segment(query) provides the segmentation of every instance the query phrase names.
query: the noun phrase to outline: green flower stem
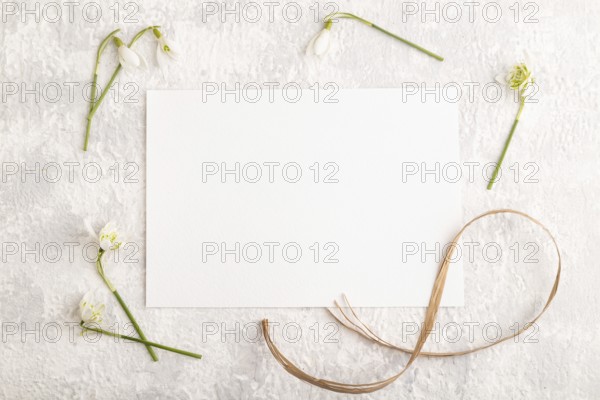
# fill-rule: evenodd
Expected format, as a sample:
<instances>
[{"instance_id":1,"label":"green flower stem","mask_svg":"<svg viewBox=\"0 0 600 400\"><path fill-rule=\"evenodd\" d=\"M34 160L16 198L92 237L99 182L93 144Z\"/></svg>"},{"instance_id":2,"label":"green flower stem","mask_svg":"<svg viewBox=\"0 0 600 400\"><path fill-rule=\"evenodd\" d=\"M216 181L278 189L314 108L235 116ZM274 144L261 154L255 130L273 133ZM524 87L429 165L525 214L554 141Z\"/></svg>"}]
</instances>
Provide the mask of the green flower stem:
<instances>
[{"instance_id":1,"label":"green flower stem","mask_svg":"<svg viewBox=\"0 0 600 400\"><path fill-rule=\"evenodd\" d=\"M116 29L107 36L101 43L98 49L96 61L93 78L90 107L90 113L94 106L96 101L97 83L99 66L101 57L107 45L112 37L118 33L121 29ZM89 136L91 128L91 119L88 115L86 133L84 144L84 151L87 151L87 148L89 140Z\"/></svg>"},{"instance_id":2,"label":"green flower stem","mask_svg":"<svg viewBox=\"0 0 600 400\"><path fill-rule=\"evenodd\" d=\"M187 356L198 359L202 359L202 355L195 353L182 350L149 341L115 333L96 328L85 326L82 320L81 324L82 329L99 333L109 335L109 336L132 341L144 344L147 347L154 347L179 354Z\"/></svg>"},{"instance_id":3,"label":"green flower stem","mask_svg":"<svg viewBox=\"0 0 600 400\"><path fill-rule=\"evenodd\" d=\"M93 107L95 102L97 91L96 84L97 86L98 73L97 71L99 63L98 64L98 60L96 64L96 69L94 73L91 91L90 112ZM87 144L89 140L89 129L91 126L91 121L88 120L88 126L86 129L86 139L84 143L84 149L86 149L87 148Z\"/></svg>"},{"instance_id":4,"label":"green flower stem","mask_svg":"<svg viewBox=\"0 0 600 400\"><path fill-rule=\"evenodd\" d=\"M445 59L441 56L436 54L418 45L398 36L375 24L369 21L350 13L335 13L325 18L325 25L330 27L332 19L337 18L341 18L352 19L360 22L389 36L402 42L432 57L440 61Z\"/></svg>"},{"instance_id":5,"label":"green flower stem","mask_svg":"<svg viewBox=\"0 0 600 400\"><path fill-rule=\"evenodd\" d=\"M104 39L99 49L95 71L94 78L94 84L92 88L92 103L87 118L87 122L86 133L83 150L87 152L92 120L95 114L115 80L121 69L120 63L115 69L105 89L97 100L95 99L96 95L95 90L96 86L99 61L100 56L109 41L120 30L115 30ZM147 32L160 27L161 26L151 26L142 30L136 34L127 47L130 47Z\"/></svg>"},{"instance_id":6,"label":"green flower stem","mask_svg":"<svg viewBox=\"0 0 600 400\"><path fill-rule=\"evenodd\" d=\"M129 319L133 326L136 331L142 340L147 341L147 339L141 328L127 306L116 289L113 293L119 303ZM147 350L154 362L158 361L158 358L153 348L148 345L146 345Z\"/></svg>"},{"instance_id":7,"label":"green flower stem","mask_svg":"<svg viewBox=\"0 0 600 400\"><path fill-rule=\"evenodd\" d=\"M522 95L520 98L520 104L518 112L516 117L511 128L509 135L505 143L505 145L497 164L491 179L488 184L487 190L491 190L495 182L500 169L508 149L517 126L525 104L525 99Z\"/></svg>"},{"instance_id":8,"label":"green flower stem","mask_svg":"<svg viewBox=\"0 0 600 400\"><path fill-rule=\"evenodd\" d=\"M132 324L134 328L142 340L146 341L147 339L141 328L132 314L124 301L116 289L108 279L105 274L102 264L101 260L105 250L100 249L98 253L98 257L96 262L96 266L99 273L103 280L115 297ZM148 352L153 360L154 362L158 361L158 358L154 350L150 345L146 345Z\"/></svg>"}]
</instances>

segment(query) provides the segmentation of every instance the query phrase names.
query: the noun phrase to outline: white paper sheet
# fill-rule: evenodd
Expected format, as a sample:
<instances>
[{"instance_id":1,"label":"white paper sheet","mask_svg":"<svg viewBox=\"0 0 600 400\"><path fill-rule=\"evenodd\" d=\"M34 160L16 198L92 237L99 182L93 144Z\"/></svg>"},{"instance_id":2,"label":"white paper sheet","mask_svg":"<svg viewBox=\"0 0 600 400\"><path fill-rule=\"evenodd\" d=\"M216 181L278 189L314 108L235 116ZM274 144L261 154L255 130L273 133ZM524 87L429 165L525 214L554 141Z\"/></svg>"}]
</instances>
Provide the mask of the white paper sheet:
<instances>
[{"instance_id":1,"label":"white paper sheet","mask_svg":"<svg viewBox=\"0 0 600 400\"><path fill-rule=\"evenodd\" d=\"M308 89L298 93L265 90L225 95L198 91L147 91L147 307L282 307L331 306L332 300L344 292L355 306L426 306L439 262L426 250L447 244L462 224L459 185L444 178L444 166L458 162L457 107L452 104L403 100L400 89L360 89L318 93ZM463 304L462 268L459 261L451 267L442 304L450 307Z\"/></svg>"}]
</instances>

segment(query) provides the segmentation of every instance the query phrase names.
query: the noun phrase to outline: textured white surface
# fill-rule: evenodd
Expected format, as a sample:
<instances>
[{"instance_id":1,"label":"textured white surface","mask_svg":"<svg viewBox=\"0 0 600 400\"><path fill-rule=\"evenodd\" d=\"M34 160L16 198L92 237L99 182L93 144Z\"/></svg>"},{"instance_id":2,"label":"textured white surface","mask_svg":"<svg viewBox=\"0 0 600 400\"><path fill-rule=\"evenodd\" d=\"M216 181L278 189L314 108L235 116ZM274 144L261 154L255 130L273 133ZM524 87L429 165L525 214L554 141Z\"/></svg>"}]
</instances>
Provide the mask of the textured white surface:
<instances>
[{"instance_id":1,"label":"textured white surface","mask_svg":"<svg viewBox=\"0 0 600 400\"><path fill-rule=\"evenodd\" d=\"M490 193L481 179L461 181L465 219L489 209L509 207L526 211L545 222L556 234L564 255L564 275L556 302L540 322L536 343L507 343L473 355L444 359L420 359L401 379L383 391L359 398L595 398L600 388L596 375L600 358L597 250L600 184L597 151L599 143L598 28L600 5L591 1L558 1L539 2L538 23L514 23L509 1L500 3L504 15L498 23L486 22L479 7L472 24L465 13L459 23L421 21L415 16L402 23L402 2L341 2L340 8L368 18L447 57L442 64L358 24L346 21L333 33L336 48L324 61L305 60L304 46L320 26L307 17L294 24L285 21L276 7L274 22L235 22L231 15L223 24L215 16L202 23L202 2L140 2L137 23L125 23L123 7L118 23L128 39L145 24L162 23L174 32L188 55L185 63L172 69L165 80L153 65L146 77L120 78L119 102L107 101L97 115L88 154L81 151L86 106L80 88L89 81L97 42L115 27L110 3L102 4L103 18L97 24L84 21L77 7L73 23L65 15L58 23L22 21L9 15L0 27L0 80L31 87L57 82L64 90L58 102L17 95L4 97L0 109L0 151L3 167L63 164L63 177L56 183L10 176L0 184L0 213L3 260L0 276L0 317L3 332L0 348L0 398L127 398L220 399L242 398L339 399L349 397L323 391L288 376L271 357L263 341L253 341L255 324L264 316L282 325L292 322L302 327L302 337L295 343L284 343L281 328L274 337L291 359L319 376L353 382L366 382L391 375L402 367L407 357L374 346L341 329L333 337L338 343L325 342L329 318L324 309L145 309L144 304L144 94L147 88L200 89L203 82L298 82L306 87L314 82L334 82L344 88L401 87L403 82L449 83L488 82L510 64L524 57L534 65L540 86L539 104L528 106L507 158L507 164L534 162L539 166L536 183L503 181ZM91 218L97 226L111 218L120 222L140 249L137 263L114 262L106 268L151 339L204 353L202 362L160 352L161 362L153 364L141 346L114 342L106 338L92 344L77 335L70 339L67 321L76 321L73 311L82 293L101 284L92 264L83 259L81 244L70 261L64 242L85 241L83 218ZM536 268L465 267L466 308L442 310L441 322L498 322L506 334L513 323L526 321L543 303L551 281L555 260L545 247ZM495 162L517 107L509 96L496 103L486 102L478 89L473 100L460 100L461 158L466 162ZM361 313L387 340L400 342L402 322L421 321L423 311L415 309L370 309ZM470 234L478 240L526 240L534 231L513 219L494 219L476 226ZM115 182L109 166L131 162L139 164L138 183ZM64 253L56 263L47 255L38 262L24 251L36 247L58 242ZM104 176L97 184L82 179L82 164L96 162L103 166ZM465 340L458 343L427 344L429 348L458 349L476 345ZM109 49L101 73L104 82L114 65L114 49ZM148 36L136 47L149 58L155 47ZM140 83L135 103L125 103L123 96L134 91L127 80ZM80 162L71 184L64 162ZM62 327L62 338L53 344L52 322ZM71 102L66 91L68 81L79 83ZM15 242L18 254L8 249Z\"/></svg>"}]
</instances>

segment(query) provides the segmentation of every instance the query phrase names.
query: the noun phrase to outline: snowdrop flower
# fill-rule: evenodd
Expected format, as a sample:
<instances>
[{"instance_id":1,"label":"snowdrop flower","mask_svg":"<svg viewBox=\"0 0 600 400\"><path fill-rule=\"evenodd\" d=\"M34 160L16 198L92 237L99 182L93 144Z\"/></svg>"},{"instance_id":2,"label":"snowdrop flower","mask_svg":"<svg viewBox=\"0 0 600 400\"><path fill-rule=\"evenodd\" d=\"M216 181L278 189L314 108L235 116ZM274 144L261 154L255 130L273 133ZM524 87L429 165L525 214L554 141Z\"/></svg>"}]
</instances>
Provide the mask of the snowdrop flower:
<instances>
[{"instance_id":1,"label":"snowdrop flower","mask_svg":"<svg viewBox=\"0 0 600 400\"><path fill-rule=\"evenodd\" d=\"M79 305L79 309L80 317L83 323L90 323L101 324L103 316L106 307L105 304L98 300L92 292L87 292L83 297Z\"/></svg>"},{"instance_id":2,"label":"snowdrop flower","mask_svg":"<svg viewBox=\"0 0 600 400\"><path fill-rule=\"evenodd\" d=\"M506 84L509 88L518 92L520 96L526 96L526 90L530 87L535 83L535 79L532 75L531 70L523 63L519 63L511 68L511 70L504 76L500 76L495 79L500 83Z\"/></svg>"},{"instance_id":3,"label":"snowdrop flower","mask_svg":"<svg viewBox=\"0 0 600 400\"><path fill-rule=\"evenodd\" d=\"M519 101L519 107L515 119L513 123L501 154L499 158L492 176L486 189L491 190L497 179L500 170L508 149L510 145L517 126L520 120L527 98L532 93L527 93L528 90L535 82L531 72L524 63L519 63L513 67L505 77L497 77L496 79L501 83L505 83L510 88L518 93Z\"/></svg>"},{"instance_id":4,"label":"snowdrop flower","mask_svg":"<svg viewBox=\"0 0 600 400\"><path fill-rule=\"evenodd\" d=\"M324 18L324 27L317 35L313 37L306 49L306 55L324 56L330 48L331 42L331 29L334 19L350 19L361 23L380 32L416 49L440 61L444 61L444 58L424 48L401 37L365 19L350 13L340 12L335 12Z\"/></svg>"},{"instance_id":5,"label":"snowdrop flower","mask_svg":"<svg viewBox=\"0 0 600 400\"><path fill-rule=\"evenodd\" d=\"M307 47L306 52L307 55L314 55L319 57L326 54L330 48L331 42L331 30L332 20L325 21L325 27L316 35L312 38Z\"/></svg>"},{"instance_id":6,"label":"snowdrop flower","mask_svg":"<svg viewBox=\"0 0 600 400\"><path fill-rule=\"evenodd\" d=\"M514 66L509 73L507 77L507 81L510 88L514 90L518 91L522 93L531 85L536 81L532 76L531 72L525 64L521 63Z\"/></svg>"},{"instance_id":7,"label":"snowdrop flower","mask_svg":"<svg viewBox=\"0 0 600 400\"><path fill-rule=\"evenodd\" d=\"M102 228L99 234L99 240L100 248L105 251L114 250L118 249L122 244L124 240L121 233L119 233L118 229L114 223L115 222L109 222Z\"/></svg>"},{"instance_id":8,"label":"snowdrop flower","mask_svg":"<svg viewBox=\"0 0 600 400\"><path fill-rule=\"evenodd\" d=\"M178 62L180 58L180 53L176 50L177 46L173 41L166 39L158 29L154 27L153 32L158 43L157 48L157 62L161 68L165 66L167 62L172 61Z\"/></svg>"},{"instance_id":9,"label":"snowdrop flower","mask_svg":"<svg viewBox=\"0 0 600 400\"><path fill-rule=\"evenodd\" d=\"M100 62L103 54L112 39L117 46L117 50L119 63L108 82L107 87L111 86L122 68L127 72L132 72L138 69L146 69L147 65L146 60L138 53L132 50L132 46L142 37L147 33L159 26L148 26L137 33L127 46L116 36L120 29L116 29L103 39L98 48L93 76L90 108L87 117L86 131L84 139L83 150L87 151L90 137L92 121L96 113L109 91L105 91L97 95L96 91Z\"/></svg>"},{"instance_id":10,"label":"snowdrop flower","mask_svg":"<svg viewBox=\"0 0 600 400\"><path fill-rule=\"evenodd\" d=\"M146 337L130 310L116 288L108 278L105 272L102 259L105 254L111 250L117 250L125 241L123 236L118 229L114 222L109 222L99 231L98 238L100 248L97 255L96 262L96 270L110 291L115 297L123 310L128 317L139 336L142 341L146 341ZM150 345L146 345L147 350L154 361L158 361L158 358ZM84 222L87 229L93 236L96 236L89 220L87 218Z\"/></svg>"},{"instance_id":11,"label":"snowdrop flower","mask_svg":"<svg viewBox=\"0 0 600 400\"><path fill-rule=\"evenodd\" d=\"M144 57L140 54L132 49L128 47L117 37L113 37L114 42L118 49L118 56L119 62L125 71L129 73L132 73L138 70L147 70L147 63Z\"/></svg>"},{"instance_id":12,"label":"snowdrop flower","mask_svg":"<svg viewBox=\"0 0 600 400\"><path fill-rule=\"evenodd\" d=\"M88 292L83 297L79 305L79 312L81 320L80 325L82 329L82 334L88 331L95 332L113 337L132 341L143 344L152 351L154 361L158 361L152 348L157 348L194 358L201 359L202 355L153 342L148 341L141 333L140 338L124 335L115 332L102 329L101 325L106 308L105 304L99 300L96 296L95 292ZM132 321L132 322L139 334L139 326ZM109 315L109 321L113 315Z\"/></svg>"}]
</instances>

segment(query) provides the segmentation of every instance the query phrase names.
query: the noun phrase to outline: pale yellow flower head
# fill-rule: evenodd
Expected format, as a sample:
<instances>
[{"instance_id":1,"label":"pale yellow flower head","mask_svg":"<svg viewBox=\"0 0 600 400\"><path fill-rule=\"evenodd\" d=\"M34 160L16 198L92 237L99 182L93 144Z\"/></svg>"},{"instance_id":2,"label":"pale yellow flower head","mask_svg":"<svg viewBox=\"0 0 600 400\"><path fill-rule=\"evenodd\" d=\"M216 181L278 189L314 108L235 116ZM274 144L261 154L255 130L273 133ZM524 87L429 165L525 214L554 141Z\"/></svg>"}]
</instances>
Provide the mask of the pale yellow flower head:
<instances>
[{"instance_id":1,"label":"pale yellow flower head","mask_svg":"<svg viewBox=\"0 0 600 400\"><path fill-rule=\"evenodd\" d=\"M123 238L114 222L110 222L103 228L102 228L99 234L99 241L101 249L105 251L114 250L118 249L123 243Z\"/></svg>"},{"instance_id":2,"label":"pale yellow flower head","mask_svg":"<svg viewBox=\"0 0 600 400\"><path fill-rule=\"evenodd\" d=\"M535 81L530 70L528 68L523 62L514 66L509 72L506 78L506 81L509 87L514 90L519 92L522 95Z\"/></svg>"},{"instance_id":3,"label":"pale yellow flower head","mask_svg":"<svg viewBox=\"0 0 600 400\"><path fill-rule=\"evenodd\" d=\"M93 292L88 292L82 299L79 305L79 309L81 320L85 323L93 323L100 324L102 321L104 312L106 307L104 303L95 298Z\"/></svg>"}]
</instances>

